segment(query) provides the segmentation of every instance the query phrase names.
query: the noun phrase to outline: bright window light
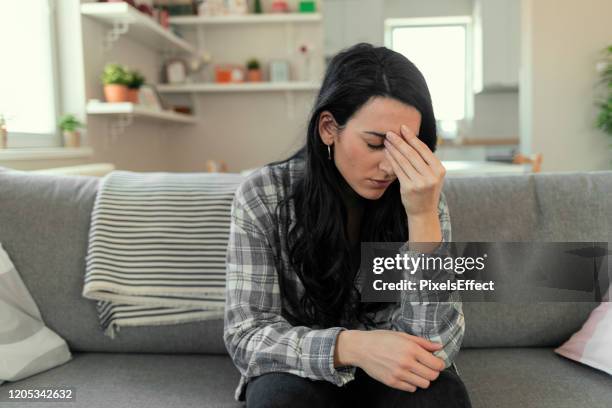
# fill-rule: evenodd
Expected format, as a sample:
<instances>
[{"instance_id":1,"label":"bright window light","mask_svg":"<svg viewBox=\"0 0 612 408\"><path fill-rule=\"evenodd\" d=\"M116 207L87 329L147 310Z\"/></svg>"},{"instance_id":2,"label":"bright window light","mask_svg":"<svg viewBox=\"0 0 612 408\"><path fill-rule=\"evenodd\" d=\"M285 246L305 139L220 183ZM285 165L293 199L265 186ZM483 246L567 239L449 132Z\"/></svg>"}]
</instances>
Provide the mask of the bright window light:
<instances>
[{"instance_id":1,"label":"bright window light","mask_svg":"<svg viewBox=\"0 0 612 408\"><path fill-rule=\"evenodd\" d=\"M425 21L421 19L401 19L396 22L388 21L387 26L387 46L404 55L417 66L425 78L431 95L436 119L440 121L458 121L466 118L466 95L468 71L466 46L467 42L467 23L457 23Z\"/></svg>"},{"instance_id":2,"label":"bright window light","mask_svg":"<svg viewBox=\"0 0 612 408\"><path fill-rule=\"evenodd\" d=\"M51 22L49 0L22 0L18 1L0 1L0 15L2 19L0 26L0 48L2 55L0 62L0 111L8 120L8 130L12 133L41 134L54 134L56 125L51 32Z\"/></svg>"}]
</instances>

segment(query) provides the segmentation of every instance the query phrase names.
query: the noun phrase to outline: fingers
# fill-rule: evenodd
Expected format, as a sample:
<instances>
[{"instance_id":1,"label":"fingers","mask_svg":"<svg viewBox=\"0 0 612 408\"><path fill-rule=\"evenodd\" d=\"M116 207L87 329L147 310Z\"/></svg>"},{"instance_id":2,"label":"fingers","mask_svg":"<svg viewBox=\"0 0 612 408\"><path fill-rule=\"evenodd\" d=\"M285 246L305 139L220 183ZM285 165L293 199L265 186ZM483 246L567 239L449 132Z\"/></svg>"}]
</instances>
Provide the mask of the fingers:
<instances>
[{"instance_id":1,"label":"fingers","mask_svg":"<svg viewBox=\"0 0 612 408\"><path fill-rule=\"evenodd\" d=\"M402 137L418 152L424 161L428 164L435 174L445 174L445 169L442 164L440 160L436 157L426 144L421 141L407 126L403 125L400 127Z\"/></svg>"},{"instance_id":2,"label":"fingers","mask_svg":"<svg viewBox=\"0 0 612 408\"><path fill-rule=\"evenodd\" d=\"M394 172L399 179L402 185L408 185L412 180L416 180L419 176L415 169L410 165L406 167L402 167L395 158L392 154L389 149L385 149L385 154L390 162Z\"/></svg>"},{"instance_id":3,"label":"fingers","mask_svg":"<svg viewBox=\"0 0 612 408\"><path fill-rule=\"evenodd\" d=\"M415 341L415 342L428 350L432 351L436 351L442 348L444 346L441 344L432 342L424 338L416 336L413 336L412 340Z\"/></svg>"},{"instance_id":4,"label":"fingers","mask_svg":"<svg viewBox=\"0 0 612 408\"><path fill-rule=\"evenodd\" d=\"M423 337L421 337L402 332L402 334L406 336L407 338L413 342L414 342L427 349L431 349L432 351L436 351L443 347L444 346L440 343L433 342Z\"/></svg>"},{"instance_id":5,"label":"fingers","mask_svg":"<svg viewBox=\"0 0 612 408\"><path fill-rule=\"evenodd\" d=\"M405 168L411 165L421 176L432 176L433 174L431 169L414 147L406 142L393 132L387 132L387 137L384 144L396 160L404 168Z\"/></svg>"},{"instance_id":6,"label":"fingers","mask_svg":"<svg viewBox=\"0 0 612 408\"><path fill-rule=\"evenodd\" d=\"M435 356L430 352L424 349L420 349L422 350L416 354L417 361L429 368L435 370L440 371L444 370L445 366L444 360L440 358Z\"/></svg>"},{"instance_id":7,"label":"fingers","mask_svg":"<svg viewBox=\"0 0 612 408\"><path fill-rule=\"evenodd\" d=\"M435 155L431 151L428 146L424 143L405 125L401 125L400 131L402 138L420 154L422 158L426 163L431 165L435 159Z\"/></svg>"},{"instance_id":8,"label":"fingers","mask_svg":"<svg viewBox=\"0 0 612 408\"><path fill-rule=\"evenodd\" d=\"M429 387L430 381L414 373L407 370L403 370L398 376L402 381L410 385L425 389Z\"/></svg>"},{"instance_id":9,"label":"fingers","mask_svg":"<svg viewBox=\"0 0 612 408\"><path fill-rule=\"evenodd\" d=\"M412 372L420 377L429 381L432 381L438 378L440 371L436 370L434 370L422 364L418 363L416 363L411 369Z\"/></svg>"},{"instance_id":10,"label":"fingers","mask_svg":"<svg viewBox=\"0 0 612 408\"><path fill-rule=\"evenodd\" d=\"M431 382L439 377L439 371L430 369L414 360L409 368L404 368L397 371L394 377L395 388L405 389L406 390L412 392L418 387L424 389L428 388Z\"/></svg>"},{"instance_id":11,"label":"fingers","mask_svg":"<svg viewBox=\"0 0 612 408\"><path fill-rule=\"evenodd\" d=\"M410 392L415 392L416 390L416 386L407 382L398 379L389 383L388 385L394 388L405 391Z\"/></svg>"},{"instance_id":12,"label":"fingers","mask_svg":"<svg viewBox=\"0 0 612 408\"><path fill-rule=\"evenodd\" d=\"M433 370L442 371L445 367L444 361L440 358L433 355L432 352L442 349L442 344L432 342L422 337L411 335L405 333L413 343L417 345L416 360L420 363ZM431 348L431 351L427 350Z\"/></svg>"}]
</instances>

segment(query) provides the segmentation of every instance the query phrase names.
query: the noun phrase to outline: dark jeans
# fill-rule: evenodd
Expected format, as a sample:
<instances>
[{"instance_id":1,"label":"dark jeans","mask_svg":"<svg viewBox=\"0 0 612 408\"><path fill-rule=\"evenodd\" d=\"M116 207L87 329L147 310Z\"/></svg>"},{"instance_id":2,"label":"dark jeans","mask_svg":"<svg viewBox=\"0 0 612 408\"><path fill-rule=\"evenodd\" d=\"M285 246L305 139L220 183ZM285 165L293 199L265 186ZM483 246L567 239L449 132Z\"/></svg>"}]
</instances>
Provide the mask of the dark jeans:
<instances>
[{"instance_id":1,"label":"dark jeans","mask_svg":"<svg viewBox=\"0 0 612 408\"><path fill-rule=\"evenodd\" d=\"M285 407L297 408L306 407L310 408L315 407L349 407L354 408L361 407L374 408L378 407L393 408L429 408L438 407L442 408L467 407L472 407L466 387L452 366L441 372L438 378L430 383L429 388L425 389L418 388L414 393L407 392L390 387L372 378L358 367L354 380L341 387L335 385L326 381L313 380L286 373L277 372L269 373L256 377L249 382L246 389L246 408L262 408Z\"/></svg>"}]
</instances>

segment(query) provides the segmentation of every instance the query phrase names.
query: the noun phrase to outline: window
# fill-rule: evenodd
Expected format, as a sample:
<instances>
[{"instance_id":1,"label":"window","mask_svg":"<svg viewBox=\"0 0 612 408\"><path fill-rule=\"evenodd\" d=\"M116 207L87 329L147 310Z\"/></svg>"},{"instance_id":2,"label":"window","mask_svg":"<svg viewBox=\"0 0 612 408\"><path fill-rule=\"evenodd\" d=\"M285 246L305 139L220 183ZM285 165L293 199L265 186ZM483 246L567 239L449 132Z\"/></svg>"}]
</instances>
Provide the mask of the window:
<instances>
[{"instance_id":1,"label":"window","mask_svg":"<svg viewBox=\"0 0 612 408\"><path fill-rule=\"evenodd\" d=\"M57 121L59 103L58 99L54 33L53 0L0 1L0 15L2 19L0 26L0 48L2 55L0 59L0 113L7 117L10 147L25 147L58 145L56 125Z\"/></svg>"},{"instance_id":2,"label":"window","mask_svg":"<svg viewBox=\"0 0 612 408\"><path fill-rule=\"evenodd\" d=\"M472 76L471 51L471 18L467 16L451 17L390 19L385 21L385 46L404 55L416 65L426 79L432 99L434 114L446 137L456 136L457 126L472 117L472 105L471 80Z\"/></svg>"}]
</instances>

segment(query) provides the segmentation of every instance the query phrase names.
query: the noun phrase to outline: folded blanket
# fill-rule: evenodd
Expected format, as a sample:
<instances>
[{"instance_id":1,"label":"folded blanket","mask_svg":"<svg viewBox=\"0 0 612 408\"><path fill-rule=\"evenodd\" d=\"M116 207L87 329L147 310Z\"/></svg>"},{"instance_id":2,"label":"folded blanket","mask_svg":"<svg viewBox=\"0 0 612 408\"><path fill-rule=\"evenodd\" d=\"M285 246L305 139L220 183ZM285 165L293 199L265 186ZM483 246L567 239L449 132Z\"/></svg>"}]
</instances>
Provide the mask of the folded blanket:
<instances>
[{"instance_id":1,"label":"folded blanket","mask_svg":"<svg viewBox=\"0 0 612 408\"><path fill-rule=\"evenodd\" d=\"M91 219L83 297L99 301L97 307L100 324L105 334L113 338L121 326L131 326L171 324L223 318L225 281L225 259L230 225L231 205L235 191L245 177L238 174L208 173L140 173L124 171L112 171L101 180Z\"/></svg>"}]
</instances>

